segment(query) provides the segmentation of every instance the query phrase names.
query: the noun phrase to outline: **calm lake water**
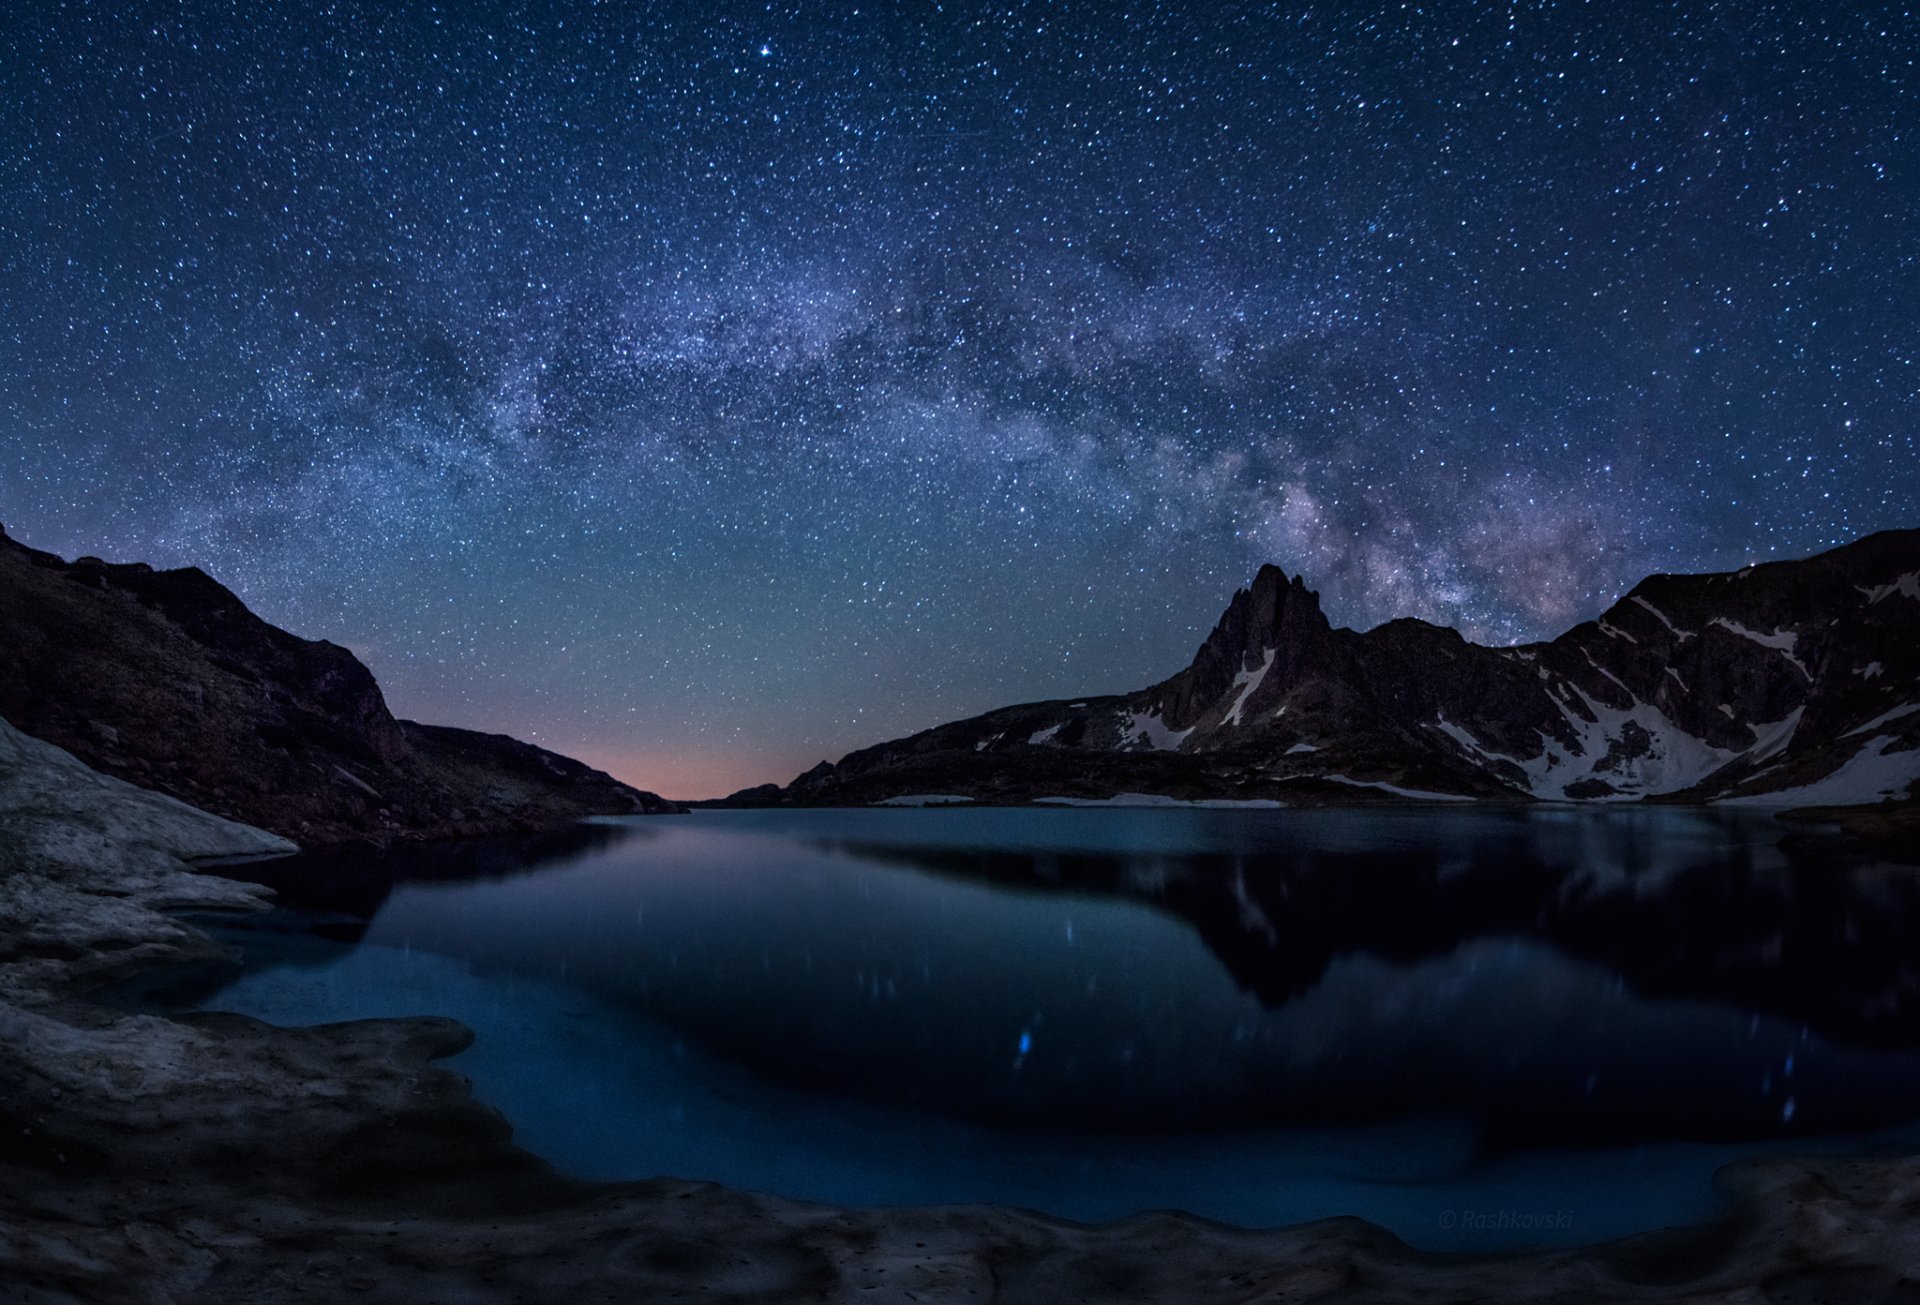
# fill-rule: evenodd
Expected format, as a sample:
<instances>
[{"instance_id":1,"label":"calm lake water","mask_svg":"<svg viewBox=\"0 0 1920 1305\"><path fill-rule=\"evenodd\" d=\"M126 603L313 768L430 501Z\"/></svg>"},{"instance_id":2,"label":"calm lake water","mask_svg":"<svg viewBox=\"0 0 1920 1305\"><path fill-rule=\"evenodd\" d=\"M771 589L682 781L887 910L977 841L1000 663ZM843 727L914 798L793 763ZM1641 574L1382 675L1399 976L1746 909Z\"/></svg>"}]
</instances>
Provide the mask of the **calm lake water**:
<instances>
[{"instance_id":1,"label":"calm lake water","mask_svg":"<svg viewBox=\"0 0 1920 1305\"><path fill-rule=\"evenodd\" d=\"M1292 811L959 809L704 813L588 825L555 837L355 860L302 858L266 869L287 905L266 918L213 923L245 961L155 977L144 997L293 1024L430 1012L462 1019L479 1037L453 1064L511 1121L521 1142L573 1175L609 1179L670 1175L853 1205L995 1201L1092 1221L1169 1207L1248 1227L1356 1213L1425 1248L1463 1249L1584 1242L1709 1217L1722 1206L1711 1176L1727 1160L1767 1152L1920 1146L1920 872L1795 851L1764 816L1664 811L1398 809Z\"/></svg>"}]
</instances>

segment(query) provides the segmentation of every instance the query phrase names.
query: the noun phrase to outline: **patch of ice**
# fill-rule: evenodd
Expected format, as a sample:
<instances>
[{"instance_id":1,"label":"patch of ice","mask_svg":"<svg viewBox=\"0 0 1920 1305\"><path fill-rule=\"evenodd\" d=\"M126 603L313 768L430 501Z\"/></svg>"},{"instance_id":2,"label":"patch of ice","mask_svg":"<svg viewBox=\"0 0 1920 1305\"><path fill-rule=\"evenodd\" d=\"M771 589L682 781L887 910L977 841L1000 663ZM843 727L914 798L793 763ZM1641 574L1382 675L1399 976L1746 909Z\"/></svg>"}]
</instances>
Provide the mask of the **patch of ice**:
<instances>
[{"instance_id":1,"label":"patch of ice","mask_svg":"<svg viewBox=\"0 0 1920 1305\"><path fill-rule=\"evenodd\" d=\"M1865 595L1869 604L1874 604L1894 595L1920 600L1920 571L1903 575L1889 584L1869 588L1856 586L1859 591Z\"/></svg>"},{"instance_id":2,"label":"patch of ice","mask_svg":"<svg viewBox=\"0 0 1920 1305\"><path fill-rule=\"evenodd\" d=\"M1884 666L1879 661L1872 661L1856 669L1853 674L1869 680L1877 677L1884 673Z\"/></svg>"},{"instance_id":3,"label":"patch of ice","mask_svg":"<svg viewBox=\"0 0 1920 1305\"><path fill-rule=\"evenodd\" d=\"M1736 719L1735 714L1730 705L1724 703L1719 705L1718 710L1729 719Z\"/></svg>"},{"instance_id":4,"label":"patch of ice","mask_svg":"<svg viewBox=\"0 0 1920 1305\"><path fill-rule=\"evenodd\" d=\"M1889 753L1885 749L1897 740L1884 734L1866 742L1855 755L1825 777L1796 788L1723 799L1724 805L1785 806L1868 805L1905 798L1920 775L1920 749Z\"/></svg>"},{"instance_id":5,"label":"patch of ice","mask_svg":"<svg viewBox=\"0 0 1920 1305\"><path fill-rule=\"evenodd\" d=\"M1277 650L1270 648L1265 650L1263 663L1257 669L1250 671L1243 669L1237 674L1232 687L1238 690L1237 696L1223 719L1223 724L1237 725L1241 723L1241 713L1246 701L1261 685L1274 664Z\"/></svg>"},{"instance_id":6,"label":"patch of ice","mask_svg":"<svg viewBox=\"0 0 1920 1305\"><path fill-rule=\"evenodd\" d=\"M1722 627L1753 642L1778 652L1796 667L1810 681L1812 676L1805 666L1793 653L1798 638L1796 632L1777 629L1768 635L1747 628L1724 617L1716 617L1711 623Z\"/></svg>"},{"instance_id":7,"label":"patch of ice","mask_svg":"<svg viewBox=\"0 0 1920 1305\"><path fill-rule=\"evenodd\" d=\"M1671 667L1665 667L1663 672L1673 680L1683 693L1689 692L1688 687L1678 672Z\"/></svg>"},{"instance_id":8,"label":"patch of ice","mask_svg":"<svg viewBox=\"0 0 1920 1305\"><path fill-rule=\"evenodd\" d=\"M982 752L996 743L1004 737L1004 733L1000 733L978 741L974 745L975 752Z\"/></svg>"},{"instance_id":9,"label":"patch of ice","mask_svg":"<svg viewBox=\"0 0 1920 1305\"><path fill-rule=\"evenodd\" d=\"M975 799L964 795L942 794L911 794L896 796L876 802L870 805L896 807L921 807L972 803Z\"/></svg>"},{"instance_id":10,"label":"patch of ice","mask_svg":"<svg viewBox=\"0 0 1920 1305\"><path fill-rule=\"evenodd\" d=\"M1039 745L1047 743L1055 737L1064 726L1064 722L1032 732L1027 741L1031 745Z\"/></svg>"},{"instance_id":11,"label":"patch of ice","mask_svg":"<svg viewBox=\"0 0 1920 1305\"><path fill-rule=\"evenodd\" d=\"M1315 753L1319 750L1315 745L1299 742L1289 747L1282 755L1295 755Z\"/></svg>"},{"instance_id":12,"label":"patch of ice","mask_svg":"<svg viewBox=\"0 0 1920 1305\"><path fill-rule=\"evenodd\" d=\"M1664 613L1643 598L1634 596L1630 600L1653 615L1672 633L1681 641L1695 637L1695 633L1679 629Z\"/></svg>"},{"instance_id":13,"label":"patch of ice","mask_svg":"<svg viewBox=\"0 0 1920 1305\"><path fill-rule=\"evenodd\" d=\"M1847 737L1869 731L1889 722L1920 710L1920 701L1896 707L1855 728L1845 731L1842 737Z\"/></svg>"}]
</instances>

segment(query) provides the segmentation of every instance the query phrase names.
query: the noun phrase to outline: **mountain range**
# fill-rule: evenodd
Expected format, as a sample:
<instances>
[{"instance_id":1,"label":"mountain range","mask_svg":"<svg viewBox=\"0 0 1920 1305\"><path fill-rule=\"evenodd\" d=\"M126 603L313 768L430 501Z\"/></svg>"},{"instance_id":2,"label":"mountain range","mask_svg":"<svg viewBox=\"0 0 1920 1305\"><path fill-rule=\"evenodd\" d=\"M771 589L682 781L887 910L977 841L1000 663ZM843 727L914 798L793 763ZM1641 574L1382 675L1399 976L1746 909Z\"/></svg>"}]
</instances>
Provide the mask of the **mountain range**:
<instances>
[{"instance_id":1,"label":"mountain range","mask_svg":"<svg viewBox=\"0 0 1920 1305\"><path fill-rule=\"evenodd\" d=\"M1920 530L1883 532L1816 556L1716 574L1649 576L1595 619L1542 643L1490 648L1429 622L1402 618L1363 632L1333 626L1303 579L1268 565L1238 592L1186 668L1140 691L1009 706L825 761L785 786L763 785L723 800L742 806L1048 802L1302 805L1380 801L1658 801L1808 807L1908 806L1920 772ZM590 815L681 809L574 760L508 737L395 719L370 671L343 647L278 630L203 571L63 558L16 543L0 528L0 717L113 775L310 845L538 830Z\"/></svg>"},{"instance_id":2,"label":"mountain range","mask_svg":"<svg viewBox=\"0 0 1920 1305\"><path fill-rule=\"evenodd\" d=\"M1753 803L1784 807L1855 806L1905 800L1920 775L1920 530L1882 532L1807 559L1764 563L1721 574L1649 576L1602 614L1548 641L1501 648L1472 643L1453 629L1405 618L1362 632L1333 626L1303 579L1267 565L1234 598L1186 668L1132 693L1030 703L999 709L826 761L783 787L761 786L725 799L731 805L818 805L1188 801L1295 805L1361 801L1638 801Z\"/></svg>"}]
</instances>

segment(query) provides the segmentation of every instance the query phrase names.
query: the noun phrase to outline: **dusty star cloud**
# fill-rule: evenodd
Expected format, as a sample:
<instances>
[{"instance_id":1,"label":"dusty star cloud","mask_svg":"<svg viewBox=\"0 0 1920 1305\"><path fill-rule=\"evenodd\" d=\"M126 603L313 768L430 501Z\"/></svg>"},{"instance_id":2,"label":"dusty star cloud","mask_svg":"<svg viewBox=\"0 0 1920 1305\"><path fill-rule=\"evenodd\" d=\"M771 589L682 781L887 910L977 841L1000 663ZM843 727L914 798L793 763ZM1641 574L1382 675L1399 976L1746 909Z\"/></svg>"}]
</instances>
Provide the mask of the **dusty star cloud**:
<instances>
[{"instance_id":1,"label":"dusty star cloud","mask_svg":"<svg viewBox=\"0 0 1920 1305\"><path fill-rule=\"evenodd\" d=\"M38 547L208 568L271 620L360 651L404 715L516 732L684 796L788 776L823 756L1007 701L1134 687L1180 666L1232 591L1264 560L1304 574L1345 624L1419 615L1494 641L1541 637L1593 613L1644 572L1728 567L1912 523L1920 492L1918 24L1900 7L1651 5L1172 6L1068 5L15 5L0 39L0 521Z\"/></svg>"}]
</instances>

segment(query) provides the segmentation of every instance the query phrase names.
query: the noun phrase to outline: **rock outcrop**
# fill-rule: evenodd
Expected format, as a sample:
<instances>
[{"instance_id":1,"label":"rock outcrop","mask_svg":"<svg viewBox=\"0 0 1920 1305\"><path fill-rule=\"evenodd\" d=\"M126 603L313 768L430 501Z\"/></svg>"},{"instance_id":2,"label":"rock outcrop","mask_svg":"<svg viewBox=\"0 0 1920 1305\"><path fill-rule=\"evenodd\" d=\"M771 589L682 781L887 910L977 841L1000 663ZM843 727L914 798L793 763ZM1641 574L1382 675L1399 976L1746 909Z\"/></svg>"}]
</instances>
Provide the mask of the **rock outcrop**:
<instances>
[{"instance_id":1,"label":"rock outcrop","mask_svg":"<svg viewBox=\"0 0 1920 1305\"><path fill-rule=\"evenodd\" d=\"M342 646L297 637L260 619L228 590L198 569L162 570L85 558L72 562L21 545L0 533L0 716L31 735L53 742L104 772L170 794L196 806L310 844L491 833L546 827L592 814L664 812L675 806L571 759L501 736L396 720L369 670Z\"/></svg>"},{"instance_id":2,"label":"rock outcrop","mask_svg":"<svg viewBox=\"0 0 1920 1305\"><path fill-rule=\"evenodd\" d=\"M1363 632L1334 628L1301 578L1267 565L1234 599L1186 669L1137 693L1009 707L862 750L803 774L775 796L758 789L736 797L737 804L853 805L930 792L989 801L1110 798L1119 793L1300 803L1401 799L1734 801L1802 808L1905 800L1920 775L1920 531L1884 532L1814 557L1712 575L1649 577L1603 614L1547 642L1500 649L1471 643L1453 630L1406 618Z\"/></svg>"}]
</instances>

